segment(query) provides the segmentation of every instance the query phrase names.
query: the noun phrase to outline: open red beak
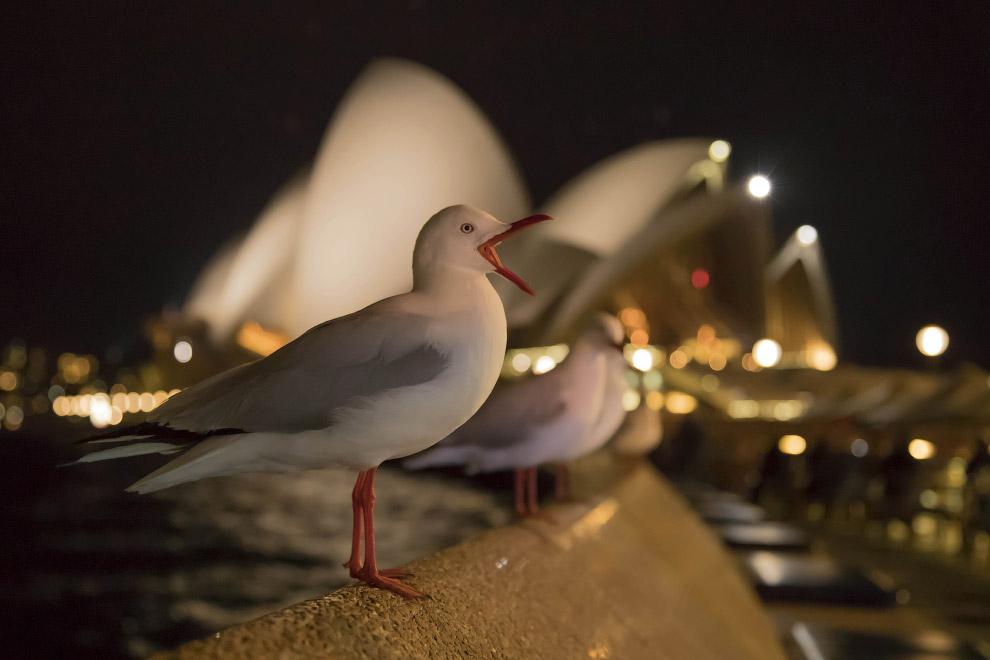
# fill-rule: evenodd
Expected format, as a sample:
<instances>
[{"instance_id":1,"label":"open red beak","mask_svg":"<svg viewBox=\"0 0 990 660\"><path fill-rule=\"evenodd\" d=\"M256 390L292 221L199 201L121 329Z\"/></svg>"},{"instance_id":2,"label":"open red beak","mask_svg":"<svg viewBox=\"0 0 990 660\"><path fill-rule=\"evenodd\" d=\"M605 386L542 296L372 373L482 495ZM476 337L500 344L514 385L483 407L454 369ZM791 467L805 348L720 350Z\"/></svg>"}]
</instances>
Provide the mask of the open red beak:
<instances>
[{"instance_id":1,"label":"open red beak","mask_svg":"<svg viewBox=\"0 0 990 660\"><path fill-rule=\"evenodd\" d=\"M515 284L525 292L531 295L535 295L534 291L519 277L511 271L503 266L494 248L504 240L532 225L547 220L553 220L549 215L533 215L512 223L507 230L494 236L477 247L479 253L494 266L496 272Z\"/></svg>"}]
</instances>

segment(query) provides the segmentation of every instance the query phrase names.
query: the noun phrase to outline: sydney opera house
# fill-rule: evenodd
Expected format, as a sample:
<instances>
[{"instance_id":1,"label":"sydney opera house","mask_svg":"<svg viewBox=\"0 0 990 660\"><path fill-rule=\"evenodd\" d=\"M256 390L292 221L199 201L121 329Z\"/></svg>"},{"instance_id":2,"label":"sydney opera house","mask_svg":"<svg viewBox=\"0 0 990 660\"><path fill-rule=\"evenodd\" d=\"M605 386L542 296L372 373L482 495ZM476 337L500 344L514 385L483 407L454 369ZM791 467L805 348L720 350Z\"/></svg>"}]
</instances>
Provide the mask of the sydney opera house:
<instances>
[{"instance_id":1,"label":"sydney opera house","mask_svg":"<svg viewBox=\"0 0 990 660\"><path fill-rule=\"evenodd\" d=\"M710 137L651 142L620 152L589 168L535 208L559 220L533 229L524 241L503 245L503 259L535 287L535 298L497 282L511 328L505 375L552 368L583 319L599 308L618 314L625 326L648 396L630 382L629 408L644 404L663 411L672 429L686 413L702 416L725 451L713 452L717 460L753 463L769 434L789 433L822 440L846 452L856 439L885 452L898 434L908 433L937 445L967 443L990 419L987 375L973 366L947 373L866 369L842 362L833 297L816 229L805 225L775 250L769 203L726 175L730 144ZM480 207L505 220L525 216L534 206L510 153L481 111L452 83L423 66L397 59L374 62L353 84L331 120L312 166L285 183L250 229L229 241L203 268L180 313L161 318L152 328L158 363L171 387L188 385L224 365L267 354L321 321L351 312L379 298L404 291L412 284L408 256L422 221L453 201ZM197 359L176 362L175 346L182 341Z\"/></svg>"}]
</instances>

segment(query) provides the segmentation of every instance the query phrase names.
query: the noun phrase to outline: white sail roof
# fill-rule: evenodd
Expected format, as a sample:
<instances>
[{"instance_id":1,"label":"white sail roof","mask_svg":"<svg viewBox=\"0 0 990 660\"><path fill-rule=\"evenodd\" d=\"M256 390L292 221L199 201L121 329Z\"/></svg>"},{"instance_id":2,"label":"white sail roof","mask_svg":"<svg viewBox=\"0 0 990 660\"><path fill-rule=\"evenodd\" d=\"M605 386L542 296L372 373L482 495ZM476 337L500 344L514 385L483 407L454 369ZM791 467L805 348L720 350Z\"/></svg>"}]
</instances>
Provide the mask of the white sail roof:
<instances>
[{"instance_id":1,"label":"white sail roof","mask_svg":"<svg viewBox=\"0 0 990 660\"><path fill-rule=\"evenodd\" d=\"M290 182L267 207L243 241L227 247L204 268L186 303L186 315L206 320L213 341L226 341L242 323L254 320L297 336L317 323L354 311L380 298L407 290L411 285L411 256L416 234L429 217L446 206L467 202L509 222L527 214L531 208L525 187L505 146L482 113L454 84L428 68L400 59L374 61L350 87L330 124L309 175Z\"/></svg>"},{"instance_id":2,"label":"white sail roof","mask_svg":"<svg viewBox=\"0 0 990 660\"><path fill-rule=\"evenodd\" d=\"M505 221L513 221L529 212L529 200L511 157L492 127L474 104L454 84L425 67L398 60L385 60L373 63L351 88L332 121L316 159L297 238L297 257L290 291L296 307L288 325L293 336L324 320L356 310L380 298L410 289L412 283L411 258L415 239L425 220L444 207L462 202L485 210Z\"/></svg>"},{"instance_id":3,"label":"white sail roof","mask_svg":"<svg viewBox=\"0 0 990 660\"><path fill-rule=\"evenodd\" d=\"M676 139L647 143L625 150L590 167L566 185L541 207L541 211L556 218L555 222L544 223L530 230L525 241L507 244L500 248L504 261L523 276L538 294L534 299L498 281L496 285L505 303L509 325L514 328L527 326L560 297L594 262L614 256L623 245L654 220L678 192L705 176L716 176L721 183L722 168L707 157L711 139Z\"/></svg>"}]
</instances>

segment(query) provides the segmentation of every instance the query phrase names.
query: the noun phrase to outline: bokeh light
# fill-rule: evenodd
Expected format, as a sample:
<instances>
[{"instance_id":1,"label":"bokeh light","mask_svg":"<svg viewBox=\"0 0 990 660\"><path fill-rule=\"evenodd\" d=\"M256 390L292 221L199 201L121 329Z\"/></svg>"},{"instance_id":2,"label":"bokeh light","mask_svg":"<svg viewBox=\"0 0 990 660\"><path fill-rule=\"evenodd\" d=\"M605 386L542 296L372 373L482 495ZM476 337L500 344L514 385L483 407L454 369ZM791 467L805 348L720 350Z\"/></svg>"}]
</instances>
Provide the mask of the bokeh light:
<instances>
[{"instance_id":1,"label":"bokeh light","mask_svg":"<svg viewBox=\"0 0 990 660\"><path fill-rule=\"evenodd\" d=\"M697 398L683 392L673 391L667 394L665 398L665 404L666 408L670 413L682 415L687 414L695 410L697 406Z\"/></svg>"},{"instance_id":2,"label":"bokeh light","mask_svg":"<svg viewBox=\"0 0 990 660\"><path fill-rule=\"evenodd\" d=\"M542 374L548 372L556 367L557 363L550 355L541 355L536 361L532 369L534 374Z\"/></svg>"},{"instance_id":3,"label":"bokeh light","mask_svg":"<svg viewBox=\"0 0 990 660\"><path fill-rule=\"evenodd\" d=\"M930 458L935 455L936 451L934 444L924 439L916 438L909 443L908 450L909 454L914 458L918 460L924 460Z\"/></svg>"},{"instance_id":4,"label":"bokeh light","mask_svg":"<svg viewBox=\"0 0 990 660\"><path fill-rule=\"evenodd\" d=\"M191 343L187 339L183 339L176 342L173 348L173 354L176 360L181 363L186 363L191 360L193 352Z\"/></svg>"},{"instance_id":5,"label":"bokeh light","mask_svg":"<svg viewBox=\"0 0 990 660\"><path fill-rule=\"evenodd\" d=\"M634 367L639 370L644 372L650 370L653 365L653 357L649 350L645 348L640 348L633 353L632 362Z\"/></svg>"},{"instance_id":6,"label":"bokeh light","mask_svg":"<svg viewBox=\"0 0 990 660\"><path fill-rule=\"evenodd\" d=\"M805 451L807 444L805 439L799 435L789 434L781 437L778 442L778 447L781 452L790 455L800 455Z\"/></svg>"},{"instance_id":7,"label":"bokeh light","mask_svg":"<svg viewBox=\"0 0 990 660\"><path fill-rule=\"evenodd\" d=\"M760 175L754 175L749 181L748 186L748 190L751 195L757 198L764 198L770 194L771 188L771 183L767 177Z\"/></svg>"},{"instance_id":8,"label":"bokeh light","mask_svg":"<svg viewBox=\"0 0 990 660\"><path fill-rule=\"evenodd\" d=\"M731 155L731 146L727 141L719 139L712 142L708 149L709 157L716 162L723 162Z\"/></svg>"},{"instance_id":9,"label":"bokeh light","mask_svg":"<svg viewBox=\"0 0 990 660\"><path fill-rule=\"evenodd\" d=\"M781 346L775 341L769 338L760 340L754 344L752 352L754 360L759 366L768 368L774 366L780 361L782 354Z\"/></svg>"},{"instance_id":10,"label":"bokeh light","mask_svg":"<svg viewBox=\"0 0 990 660\"><path fill-rule=\"evenodd\" d=\"M919 351L923 354L930 357L936 357L945 352L949 343L949 337L947 332L941 327L934 325L930 325L922 328L916 335L916 344Z\"/></svg>"},{"instance_id":11,"label":"bokeh light","mask_svg":"<svg viewBox=\"0 0 990 660\"><path fill-rule=\"evenodd\" d=\"M818 240L818 232L812 225L804 225L799 227L796 233L796 236L799 243L805 246L809 246Z\"/></svg>"}]
</instances>

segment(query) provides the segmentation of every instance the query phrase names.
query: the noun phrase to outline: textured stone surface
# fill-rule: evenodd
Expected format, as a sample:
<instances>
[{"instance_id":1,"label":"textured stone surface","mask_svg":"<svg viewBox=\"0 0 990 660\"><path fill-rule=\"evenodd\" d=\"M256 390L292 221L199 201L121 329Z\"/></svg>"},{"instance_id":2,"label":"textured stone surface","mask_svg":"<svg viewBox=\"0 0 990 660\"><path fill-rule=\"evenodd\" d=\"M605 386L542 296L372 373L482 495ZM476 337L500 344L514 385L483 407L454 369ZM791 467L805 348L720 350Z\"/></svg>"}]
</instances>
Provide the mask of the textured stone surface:
<instances>
[{"instance_id":1,"label":"textured stone surface","mask_svg":"<svg viewBox=\"0 0 990 660\"><path fill-rule=\"evenodd\" d=\"M585 486L604 493L585 502L552 509L552 519L536 519L485 533L475 539L411 563L412 584L431 598L406 602L393 594L360 586L350 586L228 629L207 640L192 642L157 658L396 658L623 658L783 660L784 656L766 614L724 550L675 492L649 468L641 468L608 486L610 470L599 457L586 470Z\"/></svg>"}]
</instances>

